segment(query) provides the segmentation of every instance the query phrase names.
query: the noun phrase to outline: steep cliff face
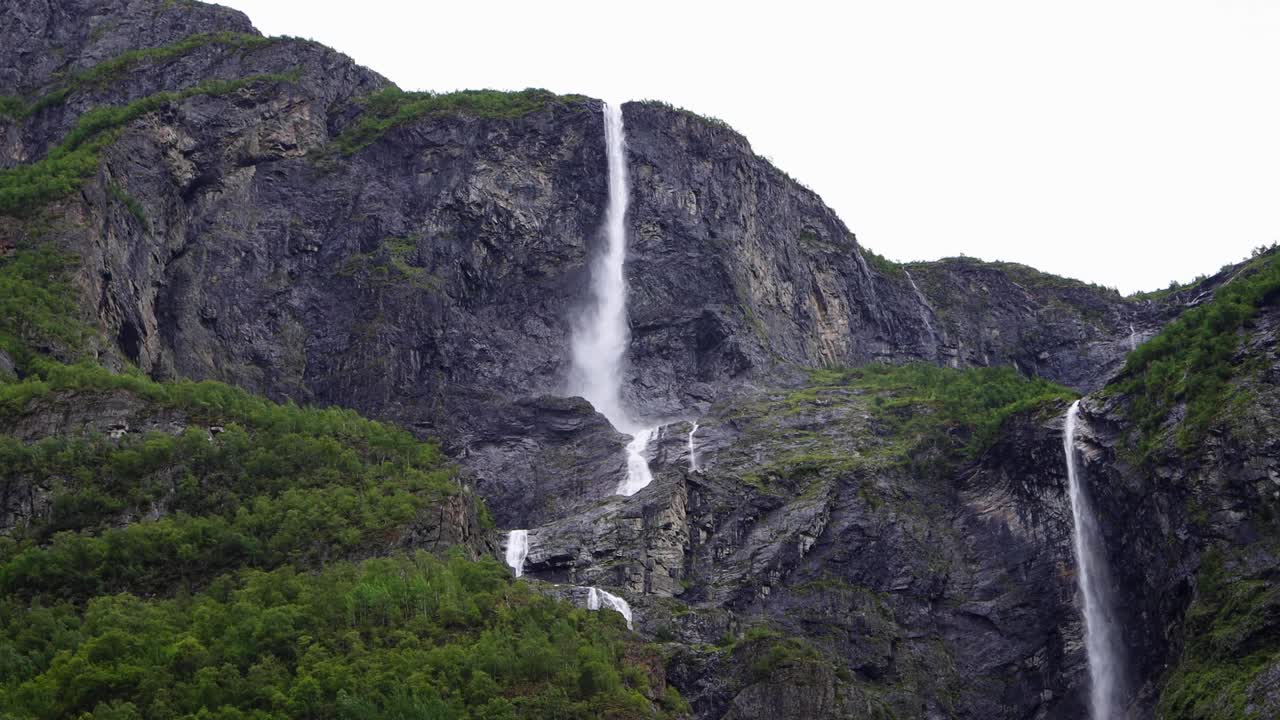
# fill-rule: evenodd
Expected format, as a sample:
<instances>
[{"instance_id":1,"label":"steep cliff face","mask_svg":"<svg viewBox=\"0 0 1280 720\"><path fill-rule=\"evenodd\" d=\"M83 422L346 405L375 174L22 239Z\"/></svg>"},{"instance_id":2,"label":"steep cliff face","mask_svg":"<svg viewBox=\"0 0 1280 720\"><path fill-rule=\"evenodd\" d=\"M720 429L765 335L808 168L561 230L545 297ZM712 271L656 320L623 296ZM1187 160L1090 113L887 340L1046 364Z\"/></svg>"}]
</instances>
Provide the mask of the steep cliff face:
<instances>
[{"instance_id":1,"label":"steep cliff face","mask_svg":"<svg viewBox=\"0 0 1280 720\"><path fill-rule=\"evenodd\" d=\"M529 528L528 578L552 594L578 597L589 584L611 588L633 603L639 633L667 644L667 676L703 718L850 717L1076 718L1084 712L1085 658L1078 616L1061 436L1066 393L978 367L1008 368L1088 393L1082 416L1083 465L1102 520L1124 611L1126 644L1133 646L1134 716L1211 717L1189 688L1230 672L1247 679L1214 713L1275 708L1275 500L1280 468L1272 425L1277 414L1274 297L1242 333L1235 411L1190 452L1169 439L1139 462L1133 436L1140 401L1122 385L1126 355L1244 271L1238 268L1158 299L1136 299L1015 265L960 259L897 266L868 253L820 198L753 153L745 138L720 123L653 102L624 105L631 186L627 275L632 336L622 393L635 412L661 426L648 452L656 481L633 497L616 496L628 441L582 399L564 397L571 328L585 299L606 201L605 146L599 101L536 91L432 96L401 93L373 72L314 42L261 38L241 14L196 2L19 0L0 30L0 167L56 179L42 195L0 195L0 259L52 246L74 255L72 286L87 338L27 338L42 356L90 357L115 370L132 364L154 379L217 379L275 399L351 408L443 441L467 488L396 525L348 556L460 543L481 554L499 551L468 490L485 498L498 528ZM120 389L105 393L63 389L5 417L0 434L26 447L50 438L107 436L127 447L140 431L213 440L214 419ZM0 526L11 529L51 516L58 479L23 474L3 487ZM927 370L818 372L817 368L924 361ZM118 524L172 511L172 506L119 505ZM0 379L29 378L35 370L0 350ZM82 176L52 162L90 147ZM1172 428L1190 411L1175 404L1164 421ZM971 397L938 398L973 381Z\"/></svg>"},{"instance_id":2,"label":"steep cliff face","mask_svg":"<svg viewBox=\"0 0 1280 720\"><path fill-rule=\"evenodd\" d=\"M1005 436L976 461L957 463L957 446L928 402L904 400L896 390L875 390L855 379L757 391L720 401L699 419L693 446L697 470L689 463L688 424L668 425L652 453L656 482L632 498L618 499L531 532L526 574L539 580L620 587L633 602L641 631L676 642L671 675L700 717L843 717L865 713L875 717L1078 717L1083 708L1084 662L1080 624L1072 604L1071 518L1065 496L1058 403L1008 421Z\"/></svg>"},{"instance_id":3,"label":"steep cliff face","mask_svg":"<svg viewBox=\"0 0 1280 720\"><path fill-rule=\"evenodd\" d=\"M244 13L215 5L187 2L139 2L127 0L60 0L53 2L31 0L9 4L0 33L4 40L0 53L0 89L7 95L39 94L58 85L62 77L82 71L131 51L168 45L198 33L223 31L243 33L256 32Z\"/></svg>"},{"instance_id":4,"label":"steep cliff face","mask_svg":"<svg viewBox=\"0 0 1280 720\"><path fill-rule=\"evenodd\" d=\"M1180 433L1188 408L1176 405L1162 421L1161 440L1145 458L1135 452L1135 397L1124 393L1110 393L1086 405L1088 425L1085 465L1106 534L1123 623L1125 646L1130 649L1137 717L1183 718L1272 717L1280 708L1272 679L1280 666L1280 597L1274 584L1280 561L1280 445L1274 431L1278 405L1280 319L1273 291L1272 299L1244 329L1231 361L1236 375L1217 401L1222 408L1204 435L1187 444Z\"/></svg>"},{"instance_id":5,"label":"steep cliff face","mask_svg":"<svg viewBox=\"0 0 1280 720\"><path fill-rule=\"evenodd\" d=\"M277 398L349 406L441 439L467 464L504 524L529 525L574 508L540 508L537 496L567 497L578 487L614 485L619 463L601 458L570 431L538 440L509 433L511 419L529 415L536 398L564 392L569 330L583 300L605 202L604 143L597 101L542 95L510 112L450 107L422 111L353 143L345 141L378 113L369 96L388 87L380 77L311 42L257 37L239 15L197 5L141 3L99 9L25 4L14 37L59 13L88 26L41 42L65 45L67 76L33 68L20 86L26 113L7 121L5 163L32 162L54 146L93 107L161 100L124 125L79 193L49 209L41 222L10 225L17 242L52 241L82 258L76 281L87 311L106 338L100 352L129 360L156 377L216 378ZM1053 288L1030 287L993 309L966 306L969 297L991 295L976 285L1013 282L1005 274L968 268L910 273L890 264L867 262L851 234L820 199L753 154L744 138L719 124L654 103L630 103L625 108L633 186L628 276L633 337L624 394L639 414L658 420L691 416L736 384L787 374L793 366L920 360L963 366L1008 364L1083 388L1093 387L1121 355L1128 337L1126 301L1099 290L1074 285L1065 304ZM139 27L199 27L194 41L157 31L143 52L94 66L100 52L131 43ZM1092 341L1100 366L1076 361L1067 337ZM1064 306L1063 328L1037 336L1045 319ZM214 93L203 84L213 80L240 84Z\"/></svg>"},{"instance_id":6,"label":"steep cliff face","mask_svg":"<svg viewBox=\"0 0 1280 720\"><path fill-rule=\"evenodd\" d=\"M22 4L13 40L46 23L65 29L40 42L65 48L60 80L14 55L27 78L9 89L24 96L33 114L8 121L5 163L38 160L89 108L130 102L214 80L251 80L233 92L176 98L128 123L78 197L63 205L51 234L84 257L79 282L87 304L123 354L156 376L215 377L279 397L338 403L459 437L455 409L562 391L569 324L584 297L586 264L597 243L605 192L602 129L595 101L562 97L498 118L465 110L430 112L387 131L354 153L333 146L385 81L327 49L303 41L257 39L240 15L195 4L134 3L90 8L71 3ZM725 127L656 104L632 103L625 106L633 178L632 255L628 265L634 338L626 394L637 410L654 418L677 417L707 405L727 382L768 372L783 362L806 366L920 359L963 365L1009 364L1075 385L1096 384L1098 376L1037 360L1043 353L1028 329L1056 298L1034 296L985 316L966 311L953 327L936 320L952 310L895 267L868 265L848 230L818 198L754 155L743 138ZM1122 343L1120 299L1081 290L1079 301L1107 318L1077 332L1101 342ZM103 52L122 47L152 48L104 72L91 72ZM199 41L180 40L181 28L200 29ZM133 42L147 28L148 43Z\"/></svg>"}]
</instances>

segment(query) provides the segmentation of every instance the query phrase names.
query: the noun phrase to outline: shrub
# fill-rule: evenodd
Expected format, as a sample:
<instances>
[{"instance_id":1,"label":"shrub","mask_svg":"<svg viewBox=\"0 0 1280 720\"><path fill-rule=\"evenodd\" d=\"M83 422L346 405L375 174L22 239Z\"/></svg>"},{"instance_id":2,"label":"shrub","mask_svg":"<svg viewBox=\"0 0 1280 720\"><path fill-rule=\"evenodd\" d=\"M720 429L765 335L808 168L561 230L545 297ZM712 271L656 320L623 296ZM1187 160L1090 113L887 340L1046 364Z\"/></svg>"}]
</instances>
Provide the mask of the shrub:
<instances>
[{"instance_id":1,"label":"shrub","mask_svg":"<svg viewBox=\"0 0 1280 720\"><path fill-rule=\"evenodd\" d=\"M1129 413L1135 429L1131 436L1140 458L1148 458L1161 441L1163 428L1175 405L1185 404L1186 412L1177 432L1178 445L1184 450L1194 447L1223 409L1230 407L1239 395L1230 382L1235 374L1242 330L1262 306L1275 302L1280 295L1280 253L1269 251L1252 260L1234 279L1219 288L1211 301L1185 312L1129 355L1121 375L1107 390L1125 394L1130 398Z\"/></svg>"},{"instance_id":2,"label":"shrub","mask_svg":"<svg viewBox=\"0 0 1280 720\"><path fill-rule=\"evenodd\" d=\"M558 717L662 718L667 715L621 683L627 639L625 627L612 613L591 613L542 597L494 561L470 562L456 554L443 561L422 553L356 563L336 563L313 575L286 568L268 572L246 570L219 578L201 593L168 599L146 599L130 594L99 596L83 607L60 603L24 607L10 598L0 599L0 705L16 718L98 717L224 716L345 718L410 717L473 718ZM679 696L671 696L665 705L680 710Z\"/></svg>"}]
</instances>

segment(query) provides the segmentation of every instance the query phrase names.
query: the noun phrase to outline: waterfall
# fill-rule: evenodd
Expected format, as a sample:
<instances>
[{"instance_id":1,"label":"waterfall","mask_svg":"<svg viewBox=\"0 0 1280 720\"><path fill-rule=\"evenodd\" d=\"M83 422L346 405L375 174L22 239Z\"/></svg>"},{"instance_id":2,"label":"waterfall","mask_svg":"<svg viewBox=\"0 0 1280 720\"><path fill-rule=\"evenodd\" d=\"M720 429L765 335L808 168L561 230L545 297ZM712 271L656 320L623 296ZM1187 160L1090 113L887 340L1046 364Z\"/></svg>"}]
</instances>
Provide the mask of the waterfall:
<instances>
[{"instance_id":1,"label":"waterfall","mask_svg":"<svg viewBox=\"0 0 1280 720\"><path fill-rule=\"evenodd\" d=\"M619 484L617 492L624 495L632 495L653 481L645 452L655 428L645 428L630 415L622 401L622 369L630 337L626 306L627 289L624 270L627 245L626 216L629 198L626 144L621 106L606 103L603 108L608 168L608 200L604 228L606 242L604 251L597 256L592 267L592 301L575 323L571 344L572 356L569 391L584 398L619 431L634 436L627 446L627 477Z\"/></svg>"},{"instance_id":2,"label":"waterfall","mask_svg":"<svg viewBox=\"0 0 1280 720\"><path fill-rule=\"evenodd\" d=\"M627 601L617 596L594 587L588 587L587 610L597 611L603 606L616 611L624 617L629 629L633 629L631 609Z\"/></svg>"},{"instance_id":3,"label":"waterfall","mask_svg":"<svg viewBox=\"0 0 1280 720\"><path fill-rule=\"evenodd\" d=\"M695 439L695 434L699 428L698 421L693 421L691 429L688 435L688 444L689 466L690 472L698 472Z\"/></svg>"},{"instance_id":4,"label":"waterfall","mask_svg":"<svg viewBox=\"0 0 1280 720\"><path fill-rule=\"evenodd\" d=\"M926 297L919 288L909 270L903 267L904 273L909 282L920 305L920 316L934 345L935 356L941 343L940 337L930 317L934 312Z\"/></svg>"},{"instance_id":5,"label":"waterfall","mask_svg":"<svg viewBox=\"0 0 1280 720\"><path fill-rule=\"evenodd\" d=\"M507 564L513 568L516 577L522 577L524 564L528 553L528 531L524 529L510 530L507 542L505 559Z\"/></svg>"},{"instance_id":6,"label":"waterfall","mask_svg":"<svg viewBox=\"0 0 1280 720\"><path fill-rule=\"evenodd\" d=\"M1123 668L1117 626L1113 619L1109 591L1107 564L1101 535L1087 497L1078 476L1075 443L1075 433L1080 401L1075 401L1067 412L1064 424L1064 450L1074 528L1073 548L1077 566L1077 579L1083 610L1085 643L1090 679L1090 716L1092 720L1114 720L1119 717L1121 678Z\"/></svg>"},{"instance_id":7,"label":"waterfall","mask_svg":"<svg viewBox=\"0 0 1280 720\"><path fill-rule=\"evenodd\" d=\"M1130 333L1129 337L1129 341L1131 352L1136 350L1138 344L1137 341L1137 336L1134 327L1132 323L1130 323L1129 326Z\"/></svg>"},{"instance_id":8,"label":"waterfall","mask_svg":"<svg viewBox=\"0 0 1280 720\"><path fill-rule=\"evenodd\" d=\"M633 440L626 445L627 459L627 475L619 484L615 492L620 495L631 496L651 483L653 478L649 467L646 453L650 441L658 428L642 428L634 431Z\"/></svg>"}]
</instances>

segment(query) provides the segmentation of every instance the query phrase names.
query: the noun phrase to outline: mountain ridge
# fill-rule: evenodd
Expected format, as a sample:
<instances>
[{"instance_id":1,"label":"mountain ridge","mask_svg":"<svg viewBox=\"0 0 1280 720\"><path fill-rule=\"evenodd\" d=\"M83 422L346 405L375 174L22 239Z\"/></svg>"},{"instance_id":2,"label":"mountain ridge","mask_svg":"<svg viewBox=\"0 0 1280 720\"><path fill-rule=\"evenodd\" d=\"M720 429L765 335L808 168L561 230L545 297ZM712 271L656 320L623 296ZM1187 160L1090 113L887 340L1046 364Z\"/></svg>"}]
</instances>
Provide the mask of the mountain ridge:
<instances>
[{"instance_id":1,"label":"mountain ridge","mask_svg":"<svg viewBox=\"0 0 1280 720\"><path fill-rule=\"evenodd\" d=\"M337 550L283 560L279 571L317 572L356 602L382 582L376 556L462 544L471 558L498 556L502 529L530 529L526 579L514 584L467 565L401 567L490 600L529 602L525 587L580 604L587 586L609 588L632 604L638 636L597 645L587 636L572 678L486 668L506 689L493 717L531 717L546 709L515 688L529 680L583 714L749 717L1081 717L1087 673L1075 595L1060 421L1067 400L1082 392L1081 461L1120 576L1138 683L1130 717L1264 717L1280 703L1264 682L1276 672L1272 484L1280 477L1280 452L1263 428L1274 416L1275 292L1254 281L1276 260L1269 252L1187 287L1137 298L1016 265L959 258L895 265L867 252L835 213L722 124L651 101L624 105L632 186L627 267L631 337L622 395L632 409L661 426L649 448L655 483L630 498L615 495L628 440L580 398L563 398L572 318L583 301L607 199L599 100L528 92L406 93L342 55L310 41L262 38L242 14L199 3L134 0L22 0L0 30L0 198L0 380L0 433L15 458L45 458L42 442L113 456L195 435L149 472L100 477L27 459L5 468L0 565L178 523L169 507L119 504L117 484L159 487L205 445L225 454L242 447L222 401L185 411L155 401L192 379L223 382L279 402L347 408L439 443L458 468L445 495L411 484L405 498L426 515L374 517L379 536L334 534ZM1133 350L1156 337L1160 362L1191 379L1212 371L1235 404L1214 410L1190 447L1178 443L1196 384L1151 407L1134 386ZM392 695L354 701L351 688L327 682L312 695L322 716L391 711ZM298 697L256 706L283 715L305 714L303 664L287 665L279 691ZM495 690L478 679L477 689L415 698L472 714ZM479 608L460 627L545 643ZM142 696L104 686L74 710L102 714ZM71 580L0 572L17 590L62 592ZM328 565L372 557L367 585L344 585ZM1176 331L1226 355L1207 365L1164 336ZM537 611L578 627L586 616L557 604ZM1142 417L1149 463L1132 455L1134 420ZM273 479L282 491L314 481L297 469ZM61 541L39 529L74 517ZM1245 286L1249 313L1224 310ZM1231 692L1204 689L1225 676Z\"/></svg>"}]
</instances>

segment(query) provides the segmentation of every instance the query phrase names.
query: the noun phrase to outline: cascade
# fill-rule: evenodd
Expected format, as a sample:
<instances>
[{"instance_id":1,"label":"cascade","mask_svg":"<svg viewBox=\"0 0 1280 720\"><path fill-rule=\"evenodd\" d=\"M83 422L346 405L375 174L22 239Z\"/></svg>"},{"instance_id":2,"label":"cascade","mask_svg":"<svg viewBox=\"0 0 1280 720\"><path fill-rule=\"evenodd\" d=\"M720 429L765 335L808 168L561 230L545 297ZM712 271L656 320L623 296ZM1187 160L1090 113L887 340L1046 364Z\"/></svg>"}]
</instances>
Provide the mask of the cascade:
<instances>
[{"instance_id":1,"label":"cascade","mask_svg":"<svg viewBox=\"0 0 1280 720\"><path fill-rule=\"evenodd\" d=\"M699 428L697 421L693 421L691 429L688 436L689 472L698 472L695 439L695 434Z\"/></svg>"},{"instance_id":2,"label":"cascade","mask_svg":"<svg viewBox=\"0 0 1280 720\"><path fill-rule=\"evenodd\" d=\"M651 483L653 478L648 463L646 454L649 443L656 432L658 428L643 428L635 430L632 441L626 446L627 458L627 475L619 484L615 494L626 496L631 496Z\"/></svg>"},{"instance_id":3,"label":"cascade","mask_svg":"<svg viewBox=\"0 0 1280 720\"><path fill-rule=\"evenodd\" d=\"M619 613L625 618L628 628L632 630L632 612L627 601L617 596L595 587L588 587L587 610L598 611L602 606L607 607Z\"/></svg>"},{"instance_id":4,"label":"cascade","mask_svg":"<svg viewBox=\"0 0 1280 720\"><path fill-rule=\"evenodd\" d=\"M646 428L633 419L622 403L622 369L630 337L626 308L627 289L624 270L627 243L626 216L629 199L625 136L621 106L605 103L603 109L608 169L608 201L604 229L606 242L604 250L595 260L592 269L592 301L575 323L571 344L572 356L569 391L584 398L619 431L634 436L627 446L627 477L618 485L617 493L630 496L652 482L646 451L656 428Z\"/></svg>"},{"instance_id":5,"label":"cascade","mask_svg":"<svg viewBox=\"0 0 1280 720\"><path fill-rule=\"evenodd\" d=\"M1138 344L1137 340L1137 336L1134 327L1130 322L1129 327L1130 332L1129 341L1131 352L1136 350Z\"/></svg>"},{"instance_id":6,"label":"cascade","mask_svg":"<svg viewBox=\"0 0 1280 720\"><path fill-rule=\"evenodd\" d=\"M1090 716L1092 720L1114 720L1119 717L1121 677L1123 669L1117 626L1113 621L1106 560L1101 536L1096 519L1078 476L1075 443L1075 432L1080 401L1076 400L1068 410L1064 424L1064 451L1074 528L1073 548L1077 566L1077 581L1082 602L1085 642L1090 679Z\"/></svg>"},{"instance_id":7,"label":"cascade","mask_svg":"<svg viewBox=\"0 0 1280 720\"><path fill-rule=\"evenodd\" d=\"M522 577L524 564L528 553L528 531L523 528L509 531L506 549L506 563L513 568L516 577Z\"/></svg>"}]
</instances>

